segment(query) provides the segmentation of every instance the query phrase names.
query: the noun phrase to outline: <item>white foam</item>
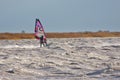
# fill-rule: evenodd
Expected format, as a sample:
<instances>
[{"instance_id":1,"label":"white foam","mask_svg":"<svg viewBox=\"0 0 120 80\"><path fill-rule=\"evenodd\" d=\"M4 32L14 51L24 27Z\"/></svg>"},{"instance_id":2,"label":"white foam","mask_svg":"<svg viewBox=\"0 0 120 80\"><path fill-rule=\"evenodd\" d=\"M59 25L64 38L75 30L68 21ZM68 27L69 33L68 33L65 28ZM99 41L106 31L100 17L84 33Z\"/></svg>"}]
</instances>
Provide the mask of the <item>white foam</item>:
<instances>
[{"instance_id":1,"label":"white foam","mask_svg":"<svg viewBox=\"0 0 120 80\"><path fill-rule=\"evenodd\" d=\"M99 48L105 46L115 46L113 45L117 46L120 46L120 44L118 43L113 43L115 44L111 43L105 43L101 44L93 45L94 47L98 47Z\"/></svg>"},{"instance_id":2,"label":"white foam","mask_svg":"<svg viewBox=\"0 0 120 80\"><path fill-rule=\"evenodd\" d=\"M31 45L20 45L22 46L16 45L7 45L5 46L0 46L0 48L6 48L4 49L15 48L30 48L28 49L34 48L38 48L40 46L38 45L39 46Z\"/></svg>"}]
</instances>

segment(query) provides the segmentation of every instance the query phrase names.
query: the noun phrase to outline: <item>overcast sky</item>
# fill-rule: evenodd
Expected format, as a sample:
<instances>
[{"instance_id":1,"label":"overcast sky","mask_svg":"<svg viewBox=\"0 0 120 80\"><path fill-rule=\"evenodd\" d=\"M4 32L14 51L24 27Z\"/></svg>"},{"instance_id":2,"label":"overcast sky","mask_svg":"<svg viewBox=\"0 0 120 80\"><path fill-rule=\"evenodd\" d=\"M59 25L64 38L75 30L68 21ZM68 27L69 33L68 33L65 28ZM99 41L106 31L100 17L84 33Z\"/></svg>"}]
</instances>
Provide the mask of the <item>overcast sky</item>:
<instances>
[{"instance_id":1,"label":"overcast sky","mask_svg":"<svg viewBox=\"0 0 120 80\"><path fill-rule=\"evenodd\" d=\"M35 20L37 18L39 18L46 32L73 32L92 31L97 31L101 30L106 31L120 31L120 0L0 0L0 32L20 32L23 30L26 32L34 32Z\"/></svg>"}]
</instances>

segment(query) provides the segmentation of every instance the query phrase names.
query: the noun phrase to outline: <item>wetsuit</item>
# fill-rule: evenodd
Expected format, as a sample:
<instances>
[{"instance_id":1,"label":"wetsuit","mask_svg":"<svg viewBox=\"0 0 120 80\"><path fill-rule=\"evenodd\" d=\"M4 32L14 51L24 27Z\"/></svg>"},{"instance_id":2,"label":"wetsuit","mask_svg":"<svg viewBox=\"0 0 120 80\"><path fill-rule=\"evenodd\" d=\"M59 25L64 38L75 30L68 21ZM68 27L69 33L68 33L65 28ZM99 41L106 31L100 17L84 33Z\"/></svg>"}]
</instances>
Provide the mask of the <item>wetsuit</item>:
<instances>
[{"instance_id":1,"label":"wetsuit","mask_svg":"<svg viewBox=\"0 0 120 80\"><path fill-rule=\"evenodd\" d=\"M41 36L40 39L40 46L44 45L43 42L43 36Z\"/></svg>"}]
</instances>

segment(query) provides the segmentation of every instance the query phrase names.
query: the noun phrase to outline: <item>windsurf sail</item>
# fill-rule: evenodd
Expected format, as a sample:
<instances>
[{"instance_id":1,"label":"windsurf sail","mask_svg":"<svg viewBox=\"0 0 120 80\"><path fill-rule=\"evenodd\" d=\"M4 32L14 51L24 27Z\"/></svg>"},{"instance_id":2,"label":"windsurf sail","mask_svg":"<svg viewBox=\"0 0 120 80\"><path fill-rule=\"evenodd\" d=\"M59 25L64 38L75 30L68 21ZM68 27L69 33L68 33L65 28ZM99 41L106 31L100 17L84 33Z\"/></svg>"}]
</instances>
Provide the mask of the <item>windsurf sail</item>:
<instances>
[{"instance_id":1,"label":"windsurf sail","mask_svg":"<svg viewBox=\"0 0 120 80\"><path fill-rule=\"evenodd\" d=\"M35 35L36 39L40 39L41 36L45 37L43 38L46 39L46 35L43 27L39 19L36 19L35 24L35 28L34 32L35 30Z\"/></svg>"}]
</instances>

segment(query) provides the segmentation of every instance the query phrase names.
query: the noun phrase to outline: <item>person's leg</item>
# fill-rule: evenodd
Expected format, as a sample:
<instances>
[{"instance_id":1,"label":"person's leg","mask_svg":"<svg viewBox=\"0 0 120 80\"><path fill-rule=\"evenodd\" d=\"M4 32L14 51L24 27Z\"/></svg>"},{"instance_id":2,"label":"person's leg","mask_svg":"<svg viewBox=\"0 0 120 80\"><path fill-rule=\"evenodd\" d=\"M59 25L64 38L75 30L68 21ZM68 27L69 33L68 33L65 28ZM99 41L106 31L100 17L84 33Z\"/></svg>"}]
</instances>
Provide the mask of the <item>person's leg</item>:
<instances>
[{"instance_id":1,"label":"person's leg","mask_svg":"<svg viewBox=\"0 0 120 80\"><path fill-rule=\"evenodd\" d=\"M43 41L44 40L40 40L40 45L41 47L45 47L45 45Z\"/></svg>"},{"instance_id":2,"label":"person's leg","mask_svg":"<svg viewBox=\"0 0 120 80\"><path fill-rule=\"evenodd\" d=\"M47 46L47 42L45 38L44 41L44 45Z\"/></svg>"},{"instance_id":3,"label":"person's leg","mask_svg":"<svg viewBox=\"0 0 120 80\"><path fill-rule=\"evenodd\" d=\"M40 47L42 47L41 40L40 41Z\"/></svg>"},{"instance_id":4,"label":"person's leg","mask_svg":"<svg viewBox=\"0 0 120 80\"><path fill-rule=\"evenodd\" d=\"M48 46L46 40L45 42L45 46Z\"/></svg>"}]
</instances>

